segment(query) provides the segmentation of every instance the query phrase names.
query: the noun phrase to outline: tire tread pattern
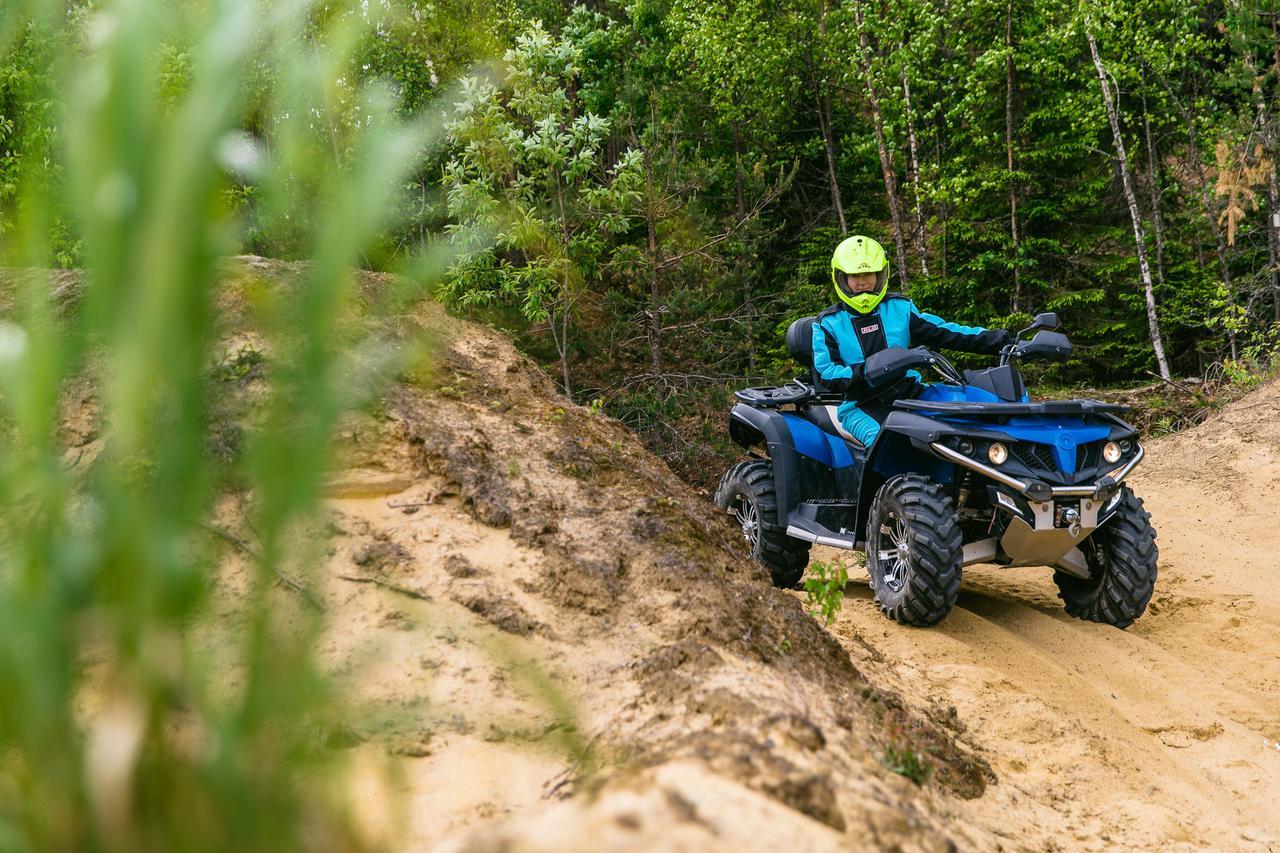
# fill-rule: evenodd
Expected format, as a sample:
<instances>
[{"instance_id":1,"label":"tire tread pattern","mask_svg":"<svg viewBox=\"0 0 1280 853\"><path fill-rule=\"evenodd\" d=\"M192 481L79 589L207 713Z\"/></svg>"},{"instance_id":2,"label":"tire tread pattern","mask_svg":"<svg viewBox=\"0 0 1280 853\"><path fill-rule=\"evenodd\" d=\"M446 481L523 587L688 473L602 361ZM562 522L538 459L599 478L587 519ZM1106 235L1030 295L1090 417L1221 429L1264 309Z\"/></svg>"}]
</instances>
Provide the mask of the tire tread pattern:
<instances>
[{"instance_id":1,"label":"tire tread pattern","mask_svg":"<svg viewBox=\"0 0 1280 853\"><path fill-rule=\"evenodd\" d=\"M778 520L778 506L771 461L751 459L739 462L729 468L723 476L715 494L714 501L722 510L731 511L736 501L742 498L752 500L756 505L760 520L759 544L752 556L768 567L774 586L791 589L800 581L809 562L810 543L789 536Z\"/></svg>"},{"instance_id":2,"label":"tire tread pattern","mask_svg":"<svg viewBox=\"0 0 1280 853\"><path fill-rule=\"evenodd\" d=\"M870 541L878 537L883 515L889 505L896 505L897 514L908 526L911 556L903 589L896 594L881 586L873 570L873 584L876 603L887 617L901 624L926 628L938 623L950 612L958 597L962 571L963 538L957 523L953 502L942 486L921 475L906 474L895 477L886 482L876 495L868 525L868 564L875 560Z\"/></svg>"},{"instance_id":3,"label":"tire tread pattern","mask_svg":"<svg viewBox=\"0 0 1280 853\"><path fill-rule=\"evenodd\" d=\"M1158 571L1158 549L1155 542L1156 532L1150 523L1150 515L1143 507L1143 501L1125 486L1116 513L1094 535L1103 534L1107 555L1107 564L1100 579L1087 581L1058 571L1053 576L1068 615L1125 629L1143 614L1153 594Z\"/></svg>"}]
</instances>

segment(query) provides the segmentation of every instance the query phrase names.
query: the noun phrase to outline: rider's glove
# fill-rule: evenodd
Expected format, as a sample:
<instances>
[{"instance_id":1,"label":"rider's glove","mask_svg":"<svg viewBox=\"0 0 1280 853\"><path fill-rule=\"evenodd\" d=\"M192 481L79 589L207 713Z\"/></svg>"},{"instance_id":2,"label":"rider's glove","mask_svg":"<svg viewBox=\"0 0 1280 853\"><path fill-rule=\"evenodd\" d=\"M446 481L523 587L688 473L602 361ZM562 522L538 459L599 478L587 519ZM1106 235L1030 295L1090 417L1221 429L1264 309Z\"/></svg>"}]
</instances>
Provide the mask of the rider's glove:
<instances>
[{"instance_id":1,"label":"rider's glove","mask_svg":"<svg viewBox=\"0 0 1280 853\"><path fill-rule=\"evenodd\" d=\"M866 359L864 368L866 385L874 389L890 385L910 369L927 365L933 360L934 356L927 349L921 348L910 349L891 347L873 354Z\"/></svg>"},{"instance_id":2,"label":"rider's glove","mask_svg":"<svg viewBox=\"0 0 1280 853\"><path fill-rule=\"evenodd\" d=\"M1002 329L993 329L987 331L995 337L993 345L993 352L998 353L1006 347L1016 343L1016 335L1008 330Z\"/></svg>"}]
</instances>

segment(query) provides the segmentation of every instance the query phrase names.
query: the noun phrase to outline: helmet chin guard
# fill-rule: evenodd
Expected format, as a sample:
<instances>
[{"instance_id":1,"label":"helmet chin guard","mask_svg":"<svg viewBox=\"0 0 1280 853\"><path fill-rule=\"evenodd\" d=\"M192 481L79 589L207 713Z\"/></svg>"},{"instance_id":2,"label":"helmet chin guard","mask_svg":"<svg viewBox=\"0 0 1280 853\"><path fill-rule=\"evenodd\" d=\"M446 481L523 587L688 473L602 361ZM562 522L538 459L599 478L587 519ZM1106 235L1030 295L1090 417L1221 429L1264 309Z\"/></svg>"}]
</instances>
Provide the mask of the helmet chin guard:
<instances>
[{"instance_id":1,"label":"helmet chin guard","mask_svg":"<svg viewBox=\"0 0 1280 853\"><path fill-rule=\"evenodd\" d=\"M845 239L837 246L832 259L832 280L838 298L855 311L866 314L875 309L888 292L889 266L884 249L876 240L860 235L856 235ZM839 280L840 273L855 274L876 272L876 287L874 291L852 295L846 293Z\"/></svg>"}]
</instances>

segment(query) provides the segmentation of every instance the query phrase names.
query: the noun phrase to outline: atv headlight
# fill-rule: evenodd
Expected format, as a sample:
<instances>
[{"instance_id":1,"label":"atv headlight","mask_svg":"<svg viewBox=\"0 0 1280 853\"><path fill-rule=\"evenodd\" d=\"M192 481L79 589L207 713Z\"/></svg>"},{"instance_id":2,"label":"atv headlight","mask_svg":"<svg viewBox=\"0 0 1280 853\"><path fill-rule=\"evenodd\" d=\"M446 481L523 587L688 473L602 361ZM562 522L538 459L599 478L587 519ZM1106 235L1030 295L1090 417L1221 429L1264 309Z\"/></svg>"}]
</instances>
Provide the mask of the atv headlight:
<instances>
[{"instance_id":1,"label":"atv headlight","mask_svg":"<svg viewBox=\"0 0 1280 853\"><path fill-rule=\"evenodd\" d=\"M994 442L988 447L988 457L992 464L999 465L1004 463L1008 457L1008 450L1002 443Z\"/></svg>"},{"instance_id":2,"label":"atv headlight","mask_svg":"<svg viewBox=\"0 0 1280 853\"><path fill-rule=\"evenodd\" d=\"M1103 457L1107 463L1113 464L1119 462L1123 455L1120 445L1115 442L1107 442L1103 449Z\"/></svg>"}]
</instances>

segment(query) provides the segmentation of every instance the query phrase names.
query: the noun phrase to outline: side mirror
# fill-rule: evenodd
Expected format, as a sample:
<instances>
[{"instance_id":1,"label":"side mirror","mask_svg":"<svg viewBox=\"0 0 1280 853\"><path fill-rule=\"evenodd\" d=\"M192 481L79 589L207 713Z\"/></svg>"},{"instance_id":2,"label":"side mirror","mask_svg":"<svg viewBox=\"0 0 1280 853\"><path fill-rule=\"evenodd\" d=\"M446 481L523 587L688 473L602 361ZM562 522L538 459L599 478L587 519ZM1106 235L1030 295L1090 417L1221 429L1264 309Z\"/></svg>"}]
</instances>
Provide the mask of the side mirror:
<instances>
[{"instance_id":1,"label":"side mirror","mask_svg":"<svg viewBox=\"0 0 1280 853\"><path fill-rule=\"evenodd\" d=\"M1043 330L1054 331L1061 327L1061 322L1057 314L1052 312L1037 314L1030 329L1034 331Z\"/></svg>"}]
</instances>

